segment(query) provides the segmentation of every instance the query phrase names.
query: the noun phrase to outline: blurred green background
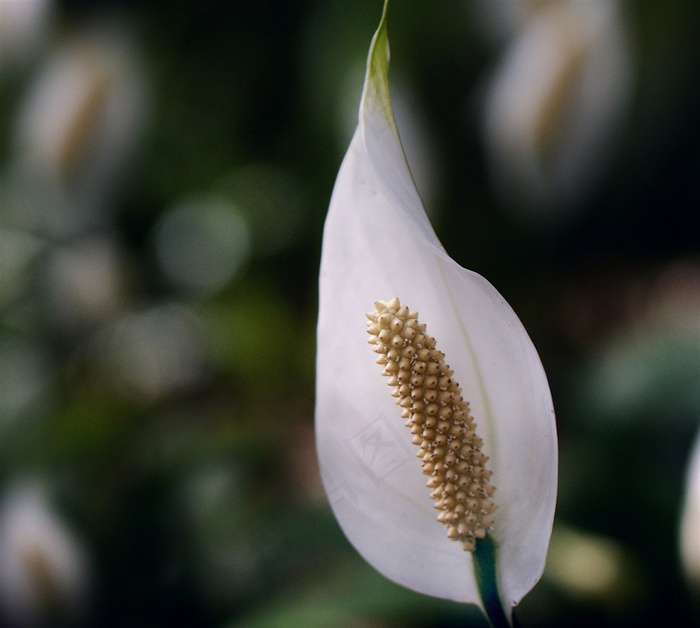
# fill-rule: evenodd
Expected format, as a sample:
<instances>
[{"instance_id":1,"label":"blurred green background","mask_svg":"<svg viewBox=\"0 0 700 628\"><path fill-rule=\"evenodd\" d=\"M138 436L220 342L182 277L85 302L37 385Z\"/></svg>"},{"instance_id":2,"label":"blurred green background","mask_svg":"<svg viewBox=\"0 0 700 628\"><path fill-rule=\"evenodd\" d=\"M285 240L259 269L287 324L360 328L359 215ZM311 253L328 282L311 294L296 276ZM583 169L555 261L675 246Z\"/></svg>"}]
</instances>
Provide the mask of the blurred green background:
<instances>
[{"instance_id":1,"label":"blurred green background","mask_svg":"<svg viewBox=\"0 0 700 628\"><path fill-rule=\"evenodd\" d=\"M348 545L328 508L318 474L313 437L316 289L322 227L333 183L355 123L367 50L381 12L381 0L39 1L0 0L0 626L454 626L481 621L471 609L405 591L374 572ZM700 427L700 274L697 220L700 192L700 7L696 0L638 0L620 5L629 72L616 121L600 133L608 140L573 196L555 189L544 202L499 185L499 162L490 160L483 120L489 84L527 19L510 32L478 0L393 0L389 16L394 96L410 162L438 234L453 258L489 279L517 311L540 353L552 387L560 440L560 491L555 529L545 576L516 611L523 626L690 625L698 616L698 592L682 575L679 528L692 440ZM535 147L557 162L557 132Z\"/></svg>"}]
</instances>

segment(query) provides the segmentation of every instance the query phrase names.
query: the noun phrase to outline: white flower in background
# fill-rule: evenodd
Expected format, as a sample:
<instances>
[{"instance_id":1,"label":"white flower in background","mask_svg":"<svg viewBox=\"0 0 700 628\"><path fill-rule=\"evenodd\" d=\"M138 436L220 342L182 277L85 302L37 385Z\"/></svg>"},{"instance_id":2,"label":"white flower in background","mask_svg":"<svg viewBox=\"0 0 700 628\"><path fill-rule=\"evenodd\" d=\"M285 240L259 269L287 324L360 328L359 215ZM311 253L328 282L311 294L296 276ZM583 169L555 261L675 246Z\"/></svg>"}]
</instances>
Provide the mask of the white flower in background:
<instances>
[{"instance_id":1,"label":"white flower in background","mask_svg":"<svg viewBox=\"0 0 700 628\"><path fill-rule=\"evenodd\" d=\"M700 591L700 435L697 436L692 450L689 464L685 498L682 511L680 536L681 544L681 558L688 582L697 595Z\"/></svg>"},{"instance_id":2,"label":"white flower in background","mask_svg":"<svg viewBox=\"0 0 700 628\"><path fill-rule=\"evenodd\" d=\"M477 28L479 32L488 43L497 43L501 44L509 38L513 36L534 13L550 2L557 2L561 0L500 0L496 2L492 0L469 0L466 4L469 13L469 17L477 19Z\"/></svg>"},{"instance_id":3,"label":"white flower in background","mask_svg":"<svg viewBox=\"0 0 700 628\"><path fill-rule=\"evenodd\" d=\"M384 17L371 46L357 129L340 170L325 225L320 276L316 409L317 446L323 480L333 510L349 540L376 569L400 584L430 595L482 605L472 547L487 534L496 546L496 579L506 614L534 586L543 571L552 524L557 486L557 443L551 396L544 371L531 341L510 306L484 278L457 265L444 250L431 227L404 158L389 98L387 30ZM365 311L377 308L370 316L368 345Z\"/></svg>"},{"instance_id":4,"label":"white flower in background","mask_svg":"<svg viewBox=\"0 0 700 628\"><path fill-rule=\"evenodd\" d=\"M52 51L30 90L17 122L16 135L16 161L20 179L36 195L35 187L45 191L48 198L43 209L44 215L32 216L37 225L60 233L73 231L94 223L117 173L139 133L147 100L143 78L139 70L136 52L125 37L110 31L96 31L77 35L63 42ZM63 202L57 211L57 198ZM24 211L29 211L25 202Z\"/></svg>"},{"instance_id":5,"label":"white flower in background","mask_svg":"<svg viewBox=\"0 0 700 628\"><path fill-rule=\"evenodd\" d=\"M38 48L47 28L53 3L49 0L1 0L0 5L0 69L4 74L7 70L7 66L13 64L22 64L29 58L33 57L33 53ZM0 76L1 81L4 76Z\"/></svg>"},{"instance_id":6,"label":"white flower in background","mask_svg":"<svg viewBox=\"0 0 700 628\"><path fill-rule=\"evenodd\" d=\"M45 492L39 485L23 484L14 487L5 494L0 504L0 602L3 612L22 625L30 625L51 618L64 617L80 612L84 603L88 585L87 558L81 545L65 524L50 507Z\"/></svg>"},{"instance_id":7,"label":"white flower in background","mask_svg":"<svg viewBox=\"0 0 700 628\"><path fill-rule=\"evenodd\" d=\"M631 63L629 45L620 3L616 0L593 2L557 0L548 2L513 2L497 3L504 13L510 15L509 28L515 32L489 85L484 105L484 134L494 186L506 203L540 211L564 204L575 207L600 173L615 139L615 131L621 122L631 83Z\"/></svg>"}]
</instances>

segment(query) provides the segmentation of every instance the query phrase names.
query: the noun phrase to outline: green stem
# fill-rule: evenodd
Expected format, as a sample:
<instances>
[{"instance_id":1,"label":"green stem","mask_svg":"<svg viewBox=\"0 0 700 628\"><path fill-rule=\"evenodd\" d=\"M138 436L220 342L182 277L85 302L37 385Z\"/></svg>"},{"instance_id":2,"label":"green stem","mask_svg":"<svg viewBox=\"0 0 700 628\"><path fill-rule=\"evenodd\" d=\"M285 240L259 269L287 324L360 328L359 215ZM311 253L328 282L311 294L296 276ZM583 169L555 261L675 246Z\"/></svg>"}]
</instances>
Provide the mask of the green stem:
<instances>
[{"instance_id":1,"label":"green stem","mask_svg":"<svg viewBox=\"0 0 700 628\"><path fill-rule=\"evenodd\" d=\"M510 628L512 624L503 607L498 588L496 573L496 547L491 537L487 535L486 538L477 540L476 549L473 554L476 579L486 614L489 621L493 628Z\"/></svg>"}]
</instances>

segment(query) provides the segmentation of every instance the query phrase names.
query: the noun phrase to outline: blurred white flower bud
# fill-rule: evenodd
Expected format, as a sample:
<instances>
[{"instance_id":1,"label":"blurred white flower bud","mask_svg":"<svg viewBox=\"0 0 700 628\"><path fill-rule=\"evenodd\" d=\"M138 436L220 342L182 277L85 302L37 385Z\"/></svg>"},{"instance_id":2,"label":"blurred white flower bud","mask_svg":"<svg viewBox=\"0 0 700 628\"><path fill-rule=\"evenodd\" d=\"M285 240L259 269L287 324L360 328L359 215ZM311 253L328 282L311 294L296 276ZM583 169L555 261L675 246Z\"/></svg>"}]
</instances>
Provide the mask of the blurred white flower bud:
<instances>
[{"instance_id":1,"label":"blurred white flower bud","mask_svg":"<svg viewBox=\"0 0 700 628\"><path fill-rule=\"evenodd\" d=\"M69 617L80 613L86 601L88 581L87 557L79 542L63 521L52 511L43 488L35 484L21 484L15 486L5 494L0 506L0 614L21 625L31 626L52 618Z\"/></svg>"},{"instance_id":2,"label":"blurred white flower bud","mask_svg":"<svg viewBox=\"0 0 700 628\"><path fill-rule=\"evenodd\" d=\"M495 188L508 205L540 211L563 206L577 206L604 166L629 93L632 72L628 40L620 5L616 0L601 2L576 2L562 0L557 2L527 3L532 8L520 22L488 89L485 105L484 135Z\"/></svg>"},{"instance_id":3,"label":"blurred white flower bud","mask_svg":"<svg viewBox=\"0 0 700 628\"><path fill-rule=\"evenodd\" d=\"M139 70L135 51L128 40L112 32L99 31L86 33L64 42L52 52L31 89L17 122L16 135L17 163L25 183L32 188L47 189L54 200L33 218L39 225L61 233L72 232L97 221L119 170L138 136L147 100L144 81ZM56 198L64 202L57 209Z\"/></svg>"},{"instance_id":4,"label":"blurred white flower bud","mask_svg":"<svg viewBox=\"0 0 700 628\"><path fill-rule=\"evenodd\" d=\"M689 584L696 595L700 595L700 434L699 434L692 449L691 458L689 462L685 497L681 519L680 542L682 564Z\"/></svg>"}]
</instances>

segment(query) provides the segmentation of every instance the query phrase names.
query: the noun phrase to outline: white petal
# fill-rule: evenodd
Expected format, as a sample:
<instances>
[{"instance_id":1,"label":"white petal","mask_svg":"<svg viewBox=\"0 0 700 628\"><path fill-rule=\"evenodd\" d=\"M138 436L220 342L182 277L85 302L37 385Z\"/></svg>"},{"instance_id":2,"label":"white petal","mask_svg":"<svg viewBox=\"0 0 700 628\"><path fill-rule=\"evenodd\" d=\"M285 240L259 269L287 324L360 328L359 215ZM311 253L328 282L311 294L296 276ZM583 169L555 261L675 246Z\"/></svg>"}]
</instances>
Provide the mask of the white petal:
<instances>
[{"instance_id":1,"label":"white petal","mask_svg":"<svg viewBox=\"0 0 700 628\"><path fill-rule=\"evenodd\" d=\"M700 592L700 433L699 433L692 448L688 470L684 501L681 518L680 540L681 558L683 566L688 582L696 591Z\"/></svg>"},{"instance_id":2,"label":"white petal","mask_svg":"<svg viewBox=\"0 0 700 628\"><path fill-rule=\"evenodd\" d=\"M484 278L455 264L440 245L426 215L403 156L388 97L386 32L383 21L375 37L360 113L360 123L338 175L325 227L321 267L317 375L317 442L324 483L334 511L348 538L368 561L389 578L408 587L434 596L480 604L470 554L447 538L445 527L438 522L414 446L367 340L364 315L376 300L397 297L418 314L446 356L470 404L495 477L497 510L493 535L498 544L498 581L505 604L514 604L536 583L543 570L556 496L556 437L549 388L536 351L511 308Z\"/></svg>"}]
</instances>

